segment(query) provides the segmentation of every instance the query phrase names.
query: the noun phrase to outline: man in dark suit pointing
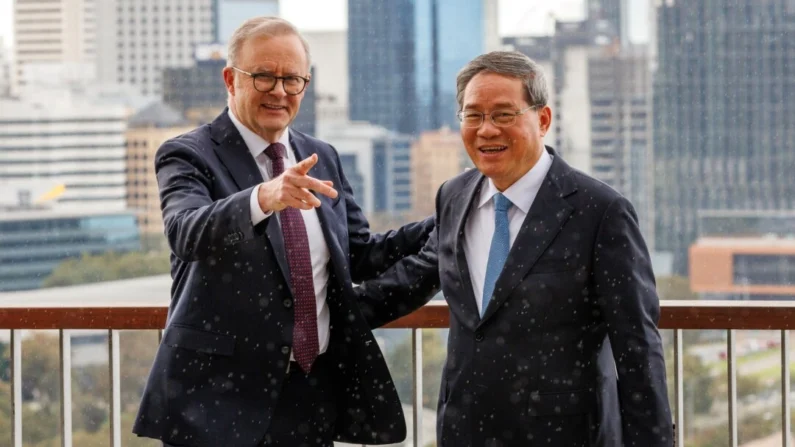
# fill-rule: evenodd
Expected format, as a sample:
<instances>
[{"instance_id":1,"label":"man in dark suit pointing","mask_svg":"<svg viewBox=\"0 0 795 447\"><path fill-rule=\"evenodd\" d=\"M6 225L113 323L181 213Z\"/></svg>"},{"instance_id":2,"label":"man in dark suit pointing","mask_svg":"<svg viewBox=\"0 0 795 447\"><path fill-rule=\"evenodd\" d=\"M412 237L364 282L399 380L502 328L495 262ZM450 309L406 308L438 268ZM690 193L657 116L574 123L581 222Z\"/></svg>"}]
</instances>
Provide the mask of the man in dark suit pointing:
<instances>
[{"instance_id":1,"label":"man in dark suit pointing","mask_svg":"<svg viewBox=\"0 0 795 447\"><path fill-rule=\"evenodd\" d=\"M659 306L650 259L631 203L608 186L571 167L542 141L553 120L541 67L525 56L514 52L494 52L477 57L459 72L457 83L462 139L475 168L442 184L436 198L436 227L421 253L404 258L376 280L364 282L359 290L370 315L392 315L394 297L401 297L409 310L419 307L441 286L451 314L447 359L443 372L438 410L437 434L439 447L499 447L550 446L583 447L671 447L673 439L662 346L657 327Z\"/></svg>"},{"instance_id":2,"label":"man in dark suit pointing","mask_svg":"<svg viewBox=\"0 0 795 447\"><path fill-rule=\"evenodd\" d=\"M172 252L172 296L167 325L146 387L134 429L138 435L163 440L166 446L216 447L293 446L331 446L334 440L360 444L394 444L405 439L406 429L401 405L381 352L355 298L352 283L374 277L403 256L420 251L433 225L433 218L383 235L371 235L366 219L355 202L333 146L288 128L297 113L310 75L309 48L292 24L277 18L263 17L248 20L232 35L223 76L229 93L228 107L214 122L162 144L155 161L166 232Z\"/></svg>"}]
</instances>

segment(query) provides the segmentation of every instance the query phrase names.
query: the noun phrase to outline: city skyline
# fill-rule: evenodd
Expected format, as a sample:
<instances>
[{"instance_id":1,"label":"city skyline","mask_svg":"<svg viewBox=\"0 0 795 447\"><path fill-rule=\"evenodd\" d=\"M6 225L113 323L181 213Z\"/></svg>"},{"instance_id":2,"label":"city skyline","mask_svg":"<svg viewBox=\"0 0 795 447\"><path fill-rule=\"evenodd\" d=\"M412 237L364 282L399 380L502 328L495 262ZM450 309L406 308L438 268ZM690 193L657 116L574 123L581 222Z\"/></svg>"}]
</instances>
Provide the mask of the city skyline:
<instances>
[{"instance_id":1,"label":"city skyline","mask_svg":"<svg viewBox=\"0 0 795 447\"><path fill-rule=\"evenodd\" d=\"M499 0L499 32L501 36L522 35L540 35L552 33L550 13L560 20L577 20L583 18L584 14L583 0L563 0L552 5L542 0ZM347 0L282 0L280 4L281 16L294 23L303 31L345 30L347 25ZM648 37L648 2L630 2L630 26L629 34L630 38L633 42L646 42ZM12 10L13 0L0 0L0 39L6 47L10 46L13 38L13 17Z\"/></svg>"}]
</instances>

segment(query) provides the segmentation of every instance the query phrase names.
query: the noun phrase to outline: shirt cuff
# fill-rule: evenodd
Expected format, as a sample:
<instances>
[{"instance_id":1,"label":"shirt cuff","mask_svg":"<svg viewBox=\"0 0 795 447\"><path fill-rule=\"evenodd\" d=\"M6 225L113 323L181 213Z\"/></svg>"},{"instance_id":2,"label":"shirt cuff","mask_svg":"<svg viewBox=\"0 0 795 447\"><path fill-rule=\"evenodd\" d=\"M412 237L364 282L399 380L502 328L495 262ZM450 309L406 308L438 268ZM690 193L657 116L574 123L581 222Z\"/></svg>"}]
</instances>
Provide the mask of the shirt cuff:
<instances>
[{"instance_id":1,"label":"shirt cuff","mask_svg":"<svg viewBox=\"0 0 795 447\"><path fill-rule=\"evenodd\" d=\"M252 225L255 226L270 216L274 212L270 211L267 213L264 212L259 205L258 198L258 194L261 184L260 184L253 188L250 197L250 210Z\"/></svg>"}]
</instances>

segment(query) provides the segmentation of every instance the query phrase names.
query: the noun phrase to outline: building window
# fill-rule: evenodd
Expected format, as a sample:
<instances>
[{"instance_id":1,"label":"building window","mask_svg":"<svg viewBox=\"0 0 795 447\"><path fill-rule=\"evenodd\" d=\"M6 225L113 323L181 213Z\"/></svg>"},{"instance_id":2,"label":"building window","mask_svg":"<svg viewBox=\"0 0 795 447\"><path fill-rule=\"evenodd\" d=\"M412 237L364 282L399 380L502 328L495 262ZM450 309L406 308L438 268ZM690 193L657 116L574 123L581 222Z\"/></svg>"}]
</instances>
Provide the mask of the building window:
<instances>
[{"instance_id":1,"label":"building window","mask_svg":"<svg viewBox=\"0 0 795 447\"><path fill-rule=\"evenodd\" d=\"M734 279L735 285L769 285L782 286L795 284L795 255L735 255L733 261Z\"/></svg>"},{"instance_id":2,"label":"building window","mask_svg":"<svg viewBox=\"0 0 795 447\"><path fill-rule=\"evenodd\" d=\"M18 191L18 202L19 206L24 208L26 207L30 207L31 203L31 192L28 190L22 190Z\"/></svg>"}]
</instances>

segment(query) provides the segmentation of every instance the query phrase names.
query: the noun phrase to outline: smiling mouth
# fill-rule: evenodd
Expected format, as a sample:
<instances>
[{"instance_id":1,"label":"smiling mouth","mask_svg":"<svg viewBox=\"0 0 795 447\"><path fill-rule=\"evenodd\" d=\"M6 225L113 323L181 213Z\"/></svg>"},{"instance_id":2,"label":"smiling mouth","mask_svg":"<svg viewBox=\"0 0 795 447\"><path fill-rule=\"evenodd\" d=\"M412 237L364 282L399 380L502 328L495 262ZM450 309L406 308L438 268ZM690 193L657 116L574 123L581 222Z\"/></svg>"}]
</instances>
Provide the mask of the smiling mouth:
<instances>
[{"instance_id":1,"label":"smiling mouth","mask_svg":"<svg viewBox=\"0 0 795 447\"><path fill-rule=\"evenodd\" d=\"M262 107L269 110L283 110L286 108L283 106L267 104L261 104L261 108Z\"/></svg>"},{"instance_id":2,"label":"smiling mouth","mask_svg":"<svg viewBox=\"0 0 795 447\"><path fill-rule=\"evenodd\" d=\"M484 146L479 148L479 151L485 154L489 154L498 153L506 150L508 146L501 146L496 145L492 146Z\"/></svg>"}]
</instances>

